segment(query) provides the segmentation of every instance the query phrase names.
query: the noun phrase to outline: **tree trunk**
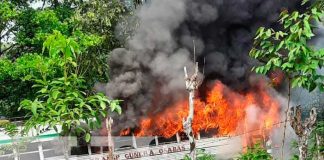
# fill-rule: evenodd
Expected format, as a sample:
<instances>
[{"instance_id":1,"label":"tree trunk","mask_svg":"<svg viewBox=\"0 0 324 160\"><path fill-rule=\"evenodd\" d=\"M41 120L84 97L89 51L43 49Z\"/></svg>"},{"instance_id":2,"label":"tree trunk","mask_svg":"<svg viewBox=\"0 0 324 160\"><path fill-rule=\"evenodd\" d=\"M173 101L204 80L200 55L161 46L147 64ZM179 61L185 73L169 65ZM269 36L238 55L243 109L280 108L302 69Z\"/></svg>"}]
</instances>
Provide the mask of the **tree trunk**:
<instances>
[{"instance_id":1,"label":"tree trunk","mask_svg":"<svg viewBox=\"0 0 324 160\"><path fill-rule=\"evenodd\" d=\"M194 115L194 90L189 92L189 114L186 121L184 123L183 121L184 128L185 126L185 131L189 139L190 147L190 154L191 160L195 160L196 158L196 147L195 140L192 128L192 123Z\"/></svg>"},{"instance_id":2,"label":"tree trunk","mask_svg":"<svg viewBox=\"0 0 324 160\"><path fill-rule=\"evenodd\" d=\"M316 133L315 137L316 135L316 140L317 152L317 156L318 160L324 160L322 153L321 155L320 147L322 146L321 142L322 144L322 137Z\"/></svg>"},{"instance_id":3,"label":"tree trunk","mask_svg":"<svg viewBox=\"0 0 324 160\"><path fill-rule=\"evenodd\" d=\"M298 137L299 156L299 160L304 160L307 158L308 138L312 132L315 127L317 116L316 108L312 108L311 112L310 110L310 115L303 123L301 116L302 114L301 107L299 106L291 108L291 109L288 115L290 123L295 132Z\"/></svg>"},{"instance_id":4,"label":"tree trunk","mask_svg":"<svg viewBox=\"0 0 324 160\"><path fill-rule=\"evenodd\" d=\"M62 137L63 139L63 148L64 150L63 149L64 158L65 160L69 160L69 141L68 137L70 136L66 136Z\"/></svg>"},{"instance_id":5,"label":"tree trunk","mask_svg":"<svg viewBox=\"0 0 324 160\"><path fill-rule=\"evenodd\" d=\"M196 145L194 135L192 128L192 124L194 117L194 103L195 91L198 87L198 64L197 62L195 68L195 72L189 79L187 72L186 67L184 67L185 79L186 88L189 93L189 112L188 117L183 119L183 125L184 131L189 139L190 147L190 152L189 154L191 158L191 160L196 160Z\"/></svg>"},{"instance_id":6,"label":"tree trunk","mask_svg":"<svg viewBox=\"0 0 324 160\"><path fill-rule=\"evenodd\" d=\"M307 142L307 138L308 138L307 134L304 134L299 140L298 145L299 143L299 154L300 152L299 156L299 160L305 160L307 157L307 146L308 146Z\"/></svg>"},{"instance_id":7,"label":"tree trunk","mask_svg":"<svg viewBox=\"0 0 324 160\"><path fill-rule=\"evenodd\" d=\"M288 117L288 111L290 110L290 106L291 92L291 81L289 77L288 80L288 96L287 109L285 111L285 117L284 126L283 137L282 141L281 154L281 159L284 160L284 149L285 141L286 129Z\"/></svg>"},{"instance_id":8,"label":"tree trunk","mask_svg":"<svg viewBox=\"0 0 324 160\"><path fill-rule=\"evenodd\" d=\"M106 122L106 124L108 136L107 135L108 141L108 160L113 160L114 158L114 144L111 132L111 128L113 123L113 121L111 117L107 117Z\"/></svg>"}]
</instances>

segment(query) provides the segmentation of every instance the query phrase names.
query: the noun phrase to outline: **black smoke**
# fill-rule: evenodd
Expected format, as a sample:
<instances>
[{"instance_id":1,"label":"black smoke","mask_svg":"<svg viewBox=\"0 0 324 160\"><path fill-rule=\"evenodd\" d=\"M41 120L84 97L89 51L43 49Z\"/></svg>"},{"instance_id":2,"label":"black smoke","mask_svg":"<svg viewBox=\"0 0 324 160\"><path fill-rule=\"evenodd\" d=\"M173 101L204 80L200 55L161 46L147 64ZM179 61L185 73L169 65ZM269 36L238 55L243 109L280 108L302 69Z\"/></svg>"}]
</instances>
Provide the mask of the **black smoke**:
<instances>
[{"instance_id":1,"label":"black smoke","mask_svg":"<svg viewBox=\"0 0 324 160\"><path fill-rule=\"evenodd\" d=\"M275 27L280 11L284 9L293 9L300 4L298 0L153 0L139 9L136 15L139 19L140 26L135 32L133 37L128 41L125 48L119 48L114 50L111 55L109 63L111 67L111 80L106 86L106 94L111 97L123 100L123 114L117 118L117 130L128 127L135 127L140 118L163 111L164 108L177 101L187 97L184 86L184 78L183 67L186 66L193 70L193 40L195 40L196 52L196 58L199 63L200 71L204 73L205 78L200 91L202 96L208 86L208 84L216 79L221 81L233 89L242 91L250 87L249 79L253 76L249 69L256 62L249 58L248 53L251 47L256 30L259 26Z\"/></svg>"}]
</instances>

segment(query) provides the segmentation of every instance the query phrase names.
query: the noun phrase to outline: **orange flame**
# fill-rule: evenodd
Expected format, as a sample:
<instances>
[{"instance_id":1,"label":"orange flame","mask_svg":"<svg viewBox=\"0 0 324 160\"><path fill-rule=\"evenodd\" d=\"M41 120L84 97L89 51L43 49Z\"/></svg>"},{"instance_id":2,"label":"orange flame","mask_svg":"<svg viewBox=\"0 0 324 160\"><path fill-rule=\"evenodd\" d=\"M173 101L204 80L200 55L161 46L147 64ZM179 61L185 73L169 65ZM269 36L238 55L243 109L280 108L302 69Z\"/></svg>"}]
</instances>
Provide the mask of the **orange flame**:
<instances>
[{"instance_id":1,"label":"orange flame","mask_svg":"<svg viewBox=\"0 0 324 160\"><path fill-rule=\"evenodd\" d=\"M208 132L216 129L215 136L230 136L251 130L265 129L270 130L274 124L278 122L279 116L279 102L274 98L270 94L267 90L266 85L261 84L255 89L244 94L240 94L231 90L221 83L218 80L214 85L212 89L208 94L205 102L199 99L195 99L195 113L192 127L195 134L201 131ZM140 121L140 128L135 129L135 136L148 136L155 135L169 138L173 136L178 132L183 132L182 119L188 115L188 101L185 100L168 107L163 113L145 118Z\"/></svg>"},{"instance_id":2,"label":"orange flame","mask_svg":"<svg viewBox=\"0 0 324 160\"><path fill-rule=\"evenodd\" d=\"M129 135L131 131L131 129L129 128L127 128L123 130L120 132L120 135Z\"/></svg>"}]
</instances>

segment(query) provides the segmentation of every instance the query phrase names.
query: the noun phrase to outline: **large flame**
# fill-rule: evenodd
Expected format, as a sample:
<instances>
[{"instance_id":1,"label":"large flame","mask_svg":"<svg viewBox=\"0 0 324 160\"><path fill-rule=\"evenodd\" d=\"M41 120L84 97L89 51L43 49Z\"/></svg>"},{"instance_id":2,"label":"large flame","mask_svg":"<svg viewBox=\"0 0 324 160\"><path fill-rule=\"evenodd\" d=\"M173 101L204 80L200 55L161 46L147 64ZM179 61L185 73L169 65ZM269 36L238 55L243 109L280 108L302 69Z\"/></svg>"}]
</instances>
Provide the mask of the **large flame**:
<instances>
[{"instance_id":1,"label":"large flame","mask_svg":"<svg viewBox=\"0 0 324 160\"><path fill-rule=\"evenodd\" d=\"M197 98L195 100L195 113L192 127L195 134L202 131L206 133L210 132L214 132L215 136L230 136L253 130L270 130L279 120L279 102L271 96L267 89L267 87L263 82L254 89L243 94L238 93L231 90L220 82L217 81L207 95L205 102ZM164 112L157 115L153 115L143 119L140 122L139 128L135 129L134 135L139 136L150 136L154 135L161 136L168 138L173 136L178 132L183 132L182 119L188 115L188 100L185 100L168 107ZM129 129L125 129L121 134L129 133Z\"/></svg>"}]
</instances>

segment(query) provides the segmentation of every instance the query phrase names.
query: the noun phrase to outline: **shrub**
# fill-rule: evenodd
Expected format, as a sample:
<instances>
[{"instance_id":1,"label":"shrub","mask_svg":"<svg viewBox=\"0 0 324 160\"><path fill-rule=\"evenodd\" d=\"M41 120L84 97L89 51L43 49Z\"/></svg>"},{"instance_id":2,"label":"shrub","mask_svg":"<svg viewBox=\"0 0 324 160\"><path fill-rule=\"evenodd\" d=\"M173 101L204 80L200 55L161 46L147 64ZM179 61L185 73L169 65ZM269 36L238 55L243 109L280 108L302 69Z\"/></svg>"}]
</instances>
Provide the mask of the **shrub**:
<instances>
[{"instance_id":1,"label":"shrub","mask_svg":"<svg viewBox=\"0 0 324 160\"><path fill-rule=\"evenodd\" d=\"M252 147L250 147L248 148L246 153L241 154L239 158L237 159L242 160L271 160L272 158L270 154L268 153L267 152L264 148L262 148L260 144L256 144Z\"/></svg>"}]
</instances>

